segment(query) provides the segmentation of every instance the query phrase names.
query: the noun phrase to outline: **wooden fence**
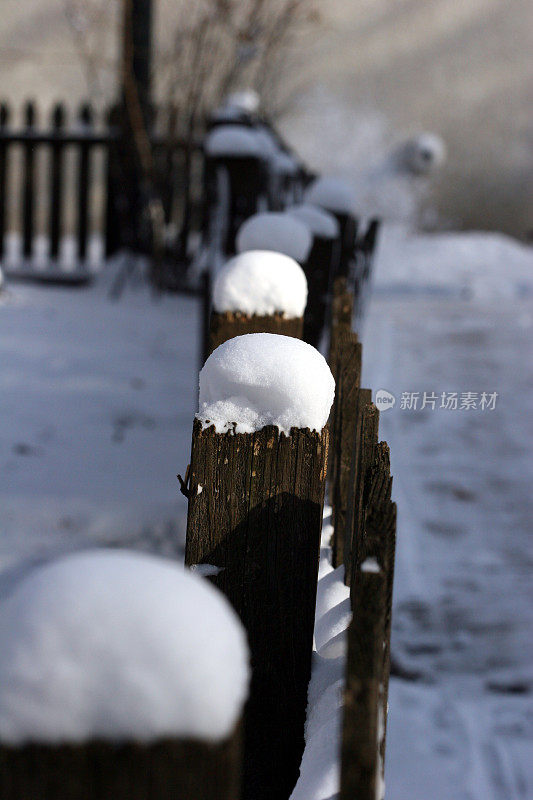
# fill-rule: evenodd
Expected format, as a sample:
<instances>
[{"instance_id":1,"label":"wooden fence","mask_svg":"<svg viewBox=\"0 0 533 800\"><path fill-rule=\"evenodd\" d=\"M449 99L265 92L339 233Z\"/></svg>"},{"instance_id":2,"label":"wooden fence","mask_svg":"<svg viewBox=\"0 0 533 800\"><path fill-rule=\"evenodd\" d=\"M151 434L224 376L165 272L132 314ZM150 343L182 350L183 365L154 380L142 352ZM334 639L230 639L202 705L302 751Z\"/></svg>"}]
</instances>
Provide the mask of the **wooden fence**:
<instances>
[{"instance_id":1,"label":"wooden fence","mask_svg":"<svg viewBox=\"0 0 533 800\"><path fill-rule=\"evenodd\" d=\"M221 570L211 580L229 597L249 633L255 677L245 727L244 776L244 800L263 798L287 800L297 775L303 748L304 687L309 679L312 625L317 582L318 550L322 495L320 470L325 468L322 453L328 441L307 441L310 433L293 429L287 437L268 427L256 434L217 434L195 422L188 486L189 507L186 564L206 563ZM341 754L341 799L374 800L382 796L384 772L396 510L391 500L389 446L378 437L379 413L371 401L371 391L360 388L362 347L351 327L359 295L368 277L362 269L353 288L344 277L336 278L329 322L330 366L336 378L336 397L330 420L331 433L329 494L333 509L334 530L332 543L334 566L344 565L345 581L349 585L353 617L347 633L348 641ZM282 332L278 319L236 314L212 315L210 350L231 337L262 330ZM301 324L289 333L301 336Z\"/></svg>"},{"instance_id":2,"label":"wooden fence","mask_svg":"<svg viewBox=\"0 0 533 800\"><path fill-rule=\"evenodd\" d=\"M136 196L141 190L139 176L132 177L127 157L126 129L119 107L113 107L99 114L88 104L83 104L76 114L70 114L64 104L56 104L49 115L41 114L35 102L27 102L19 116L5 103L0 105L0 261L19 272L30 270L36 255L36 243L39 236L44 243L44 262L52 267L60 261L62 240L67 236L74 244L70 257L76 269L83 272L90 255L91 240L99 240L98 258L102 261L124 247L150 252L149 234L144 232L135 213ZM157 180L162 198L167 229L173 232L168 248L167 257L177 265L185 259L190 249L191 235L200 228L200 210L203 186L203 152L199 140L190 145L177 135L176 111L171 108L154 112L151 137ZM18 234L20 245L14 252L7 253L7 238L10 233Z\"/></svg>"},{"instance_id":3,"label":"wooden fence","mask_svg":"<svg viewBox=\"0 0 533 800\"><path fill-rule=\"evenodd\" d=\"M313 619L317 586L320 531L329 450L329 494L333 507L333 553L335 566L343 564L354 616L349 629L341 761L341 799L371 800L380 797L384 768L396 508L392 500L388 445L378 439L378 412L371 402L370 390L360 388L361 346L351 325L367 286L377 230L375 222L357 236L357 220L345 220L340 261L326 264L333 296L328 306L329 362L336 381L336 397L330 422L321 433L294 429L288 437L269 427L255 434L217 434L195 422L190 470L182 486L189 499L186 563L204 563L216 568L212 579L233 603L248 631L252 652L252 694L245 722L244 800L287 800L296 779L302 753L307 686L311 668ZM51 152L48 179L50 256L57 257L62 230L63 164L67 147L74 147L77 159L76 218L77 255L80 260L87 256L93 155L96 148L103 148L107 157L106 253L112 253L125 238L114 231L117 191L113 151L120 147L120 132L109 123L102 134L94 127L91 109L82 108L80 129L65 131L65 115L60 105L54 111L52 130L38 132L34 105L27 105L24 130L17 132L8 126L9 114L4 106L0 118L0 247L5 231L9 152L16 145L22 146L22 253L29 258L35 233L35 148L43 146ZM221 341L235 335L262 330L280 330L280 320L237 316L209 320L209 273L205 273L204 333L206 353ZM172 171L183 144L169 139L162 141L159 154ZM172 179L165 201L169 220L177 201ZM187 195L180 208L190 226L190 175ZM302 324L300 320L291 335L301 336Z\"/></svg>"}]
</instances>

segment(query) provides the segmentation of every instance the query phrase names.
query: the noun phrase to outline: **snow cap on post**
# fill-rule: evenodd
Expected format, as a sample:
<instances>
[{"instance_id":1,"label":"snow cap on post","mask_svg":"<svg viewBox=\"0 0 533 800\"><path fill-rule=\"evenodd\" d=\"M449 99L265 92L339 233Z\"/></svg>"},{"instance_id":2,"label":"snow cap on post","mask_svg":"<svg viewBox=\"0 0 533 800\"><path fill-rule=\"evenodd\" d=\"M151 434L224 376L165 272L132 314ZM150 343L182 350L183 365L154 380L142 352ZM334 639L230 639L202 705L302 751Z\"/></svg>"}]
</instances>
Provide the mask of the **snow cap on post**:
<instances>
[{"instance_id":1,"label":"snow cap on post","mask_svg":"<svg viewBox=\"0 0 533 800\"><path fill-rule=\"evenodd\" d=\"M307 299L307 280L301 266L292 258L279 252L252 250L242 253L229 260L217 274L213 291L213 305L216 312L239 312L251 315L271 315L279 313L288 318L303 317Z\"/></svg>"},{"instance_id":2,"label":"snow cap on post","mask_svg":"<svg viewBox=\"0 0 533 800\"><path fill-rule=\"evenodd\" d=\"M244 222L238 231L236 243L237 251L242 252L250 250L263 250L276 251L289 256L301 264L307 260L312 244L312 234L307 225L289 214L276 212L266 212L254 215Z\"/></svg>"},{"instance_id":3,"label":"snow cap on post","mask_svg":"<svg viewBox=\"0 0 533 800\"><path fill-rule=\"evenodd\" d=\"M260 158L262 155L262 145L255 131L242 125L235 124L231 125L222 125L215 128L206 138L204 148L207 155L211 157L229 157L233 156L242 157L251 157Z\"/></svg>"},{"instance_id":4,"label":"snow cap on post","mask_svg":"<svg viewBox=\"0 0 533 800\"><path fill-rule=\"evenodd\" d=\"M287 213L306 224L314 236L320 237L326 239L334 239L338 237L339 233L339 224L337 220L334 216L323 209L310 204L302 204L287 208Z\"/></svg>"},{"instance_id":5,"label":"snow cap on post","mask_svg":"<svg viewBox=\"0 0 533 800\"><path fill-rule=\"evenodd\" d=\"M260 98L258 93L251 89L242 89L229 94L226 101L226 105L231 108L239 109L250 114L256 114L259 110L260 102Z\"/></svg>"},{"instance_id":6,"label":"snow cap on post","mask_svg":"<svg viewBox=\"0 0 533 800\"><path fill-rule=\"evenodd\" d=\"M325 176L315 179L305 192L305 202L310 204L319 206L331 212L338 214L353 214L357 199L356 194L352 186L346 181L341 178L330 176Z\"/></svg>"},{"instance_id":7,"label":"snow cap on post","mask_svg":"<svg viewBox=\"0 0 533 800\"><path fill-rule=\"evenodd\" d=\"M97 739L146 742L168 737L219 741L230 736L243 708L248 688L248 650L242 625L225 598L201 578L171 562L153 556L132 552L102 549L73 554L34 569L19 582L0 606L0 742L16 745L31 742L54 744L82 742Z\"/></svg>"},{"instance_id":8,"label":"snow cap on post","mask_svg":"<svg viewBox=\"0 0 533 800\"><path fill-rule=\"evenodd\" d=\"M287 435L293 427L321 431L327 423L334 396L334 380L325 358L312 346L296 338L266 333L257 333L236 337L221 344L209 357L200 373L200 390L198 418L206 428L213 424L218 434L230 430L239 433L251 433L271 424Z\"/></svg>"}]
</instances>

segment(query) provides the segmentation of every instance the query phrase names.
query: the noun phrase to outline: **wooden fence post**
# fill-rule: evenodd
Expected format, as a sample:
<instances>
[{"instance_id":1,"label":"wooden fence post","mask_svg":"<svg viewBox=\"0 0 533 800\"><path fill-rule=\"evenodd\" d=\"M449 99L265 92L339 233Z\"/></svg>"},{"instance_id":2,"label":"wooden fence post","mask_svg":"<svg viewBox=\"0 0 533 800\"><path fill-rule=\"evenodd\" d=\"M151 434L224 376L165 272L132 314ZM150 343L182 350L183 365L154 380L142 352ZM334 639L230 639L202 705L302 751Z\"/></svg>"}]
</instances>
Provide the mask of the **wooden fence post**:
<instances>
[{"instance_id":1,"label":"wooden fence post","mask_svg":"<svg viewBox=\"0 0 533 800\"><path fill-rule=\"evenodd\" d=\"M377 442L377 411L373 405L368 405L363 412L361 440L359 448L360 458L356 473L351 477L354 490L354 535L350 557L349 583L353 618L348 635L348 650L345 717L343 733L341 798L355 797L368 798L381 797L385 755L388 690L390 667L390 645L396 521L396 506L391 500L390 452L386 442Z\"/></svg>"},{"instance_id":2,"label":"wooden fence post","mask_svg":"<svg viewBox=\"0 0 533 800\"><path fill-rule=\"evenodd\" d=\"M19 748L0 745L0 797L4 800L20 800L27 798L50 800L102 800L107 797L116 800L240 800L240 733L238 729L231 737L221 743L212 744L195 740L167 740L148 745L129 743L116 744L100 741L79 745L52 745L31 744Z\"/></svg>"},{"instance_id":3,"label":"wooden fence post","mask_svg":"<svg viewBox=\"0 0 533 800\"><path fill-rule=\"evenodd\" d=\"M31 260L33 253L34 221L35 201L35 144L29 140L24 144L23 153L23 171L22 194L23 218L23 254L26 259ZM25 119L26 131L30 133L33 129L36 121L36 113L35 104L31 101L26 104L24 113Z\"/></svg>"},{"instance_id":4,"label":"wooden fence post","mask_svg":"<svg viewBox=\"0 0 533 800\"><path fill-rule=\"evenodd\" d=\"M360 430L362 407L371 401L369 390L359 392L361 368L361 346L355 333L349 332L338 339L336 372L337 376L334 418L334 439L332 443L333 459L331 493L334 531L332 546L333 565L337 567L344 562L344 544L346 537L346 520L349 492L349 484L354 450L358 445L358 438Z\"/></svg>"},{"instance_id":5,"label":"wooden fence post","mask_svg":"<svg viewBox=\"0 0 533 800\"><path fill-rule=\"evenodd\" d=\"M353 618L348 630L348 645L341 756L341 777L340 800L381 800L382 767L380 749L382 734L383 695L382 689L383 647L385 624L385 577L380 570L366 570L364 564L354 580Z\"/></svg>"},{"instance_id":6,"label":"wooden fence post","mask_svg":"<svg viewBox=\"0 0 533 800\"><path fill-rule=\"evenodd\" d=\"M313 235L313 241L311 249L303 266L308 282L308 298L304 318L303 340L318 348L320 345L326 322L329 300L328 296L332 281L332 276L335 269L337 253L340 246L339 227L337 220L333 215L318 207L302 204L286 208L286 213L299 219L309 227Z\"/></svg>"},{"instance_id":7,"label":"wooden fence post","mask_svg":"<svg viewBox=\"0 0 533 800\"><path fill-rule=\"evenodd\" d=\"M80 262L86 261L88 246L90 214L89 204L90 194L90 143L81 141L79 151L77 197L78 217L77 222L78 226L77 235L77 254ZM82 104L79 113L79 122L84 132L88 133L92 130L93 119L92 108L87 104Z\"/></svg>"},{"instance_id":8,"label":"wooden fence post","mask_svg":"<svg viewBox=\"0 0 533 800\"><path fill-rule=\"evenodd\" d=\"M0 138L0 261L3 260L5 244L6 221L7 215L7 191L8 187L7 176L7 168L8 164L7 157L7 144ZM0 135L7 130L9 121L9 109L8 105L4 103L0 103Z\"/></svg>"},{"instance_id":9,"label":"wooden fence post","mask_svg":"<svg viewBox=\"0 0 533 800\"><path fill-rule=\"evenodd\" d=\"M373 460L378 441L379 411L370 401L370 391L365 389L359 391L359 405L360 423L356 433L348 492L344 547L345 583L350 586L353 564L360 564L360 553L359 542L363 534L364 514L364 498L365 476Z\"/></svg>"},{"instance_id":10,"label":"wooden fence post","mask_svg":"<svg viewBox=\"0 0 533 800\"><path fill-rule=\"evenodd\" d=\"M211 580L232 602L248 633L252 665L252 683L245 721L244 800L286 800L296 781L304 744L303 737L308 683L310 676L321 523L328 447L328 426L320 433L293 428L288 437L271 425L251 434L217 434L212 426L205 429L197 419L193 429L186 553L186 564L208 563L219 571Z\"/></svg>"},{"instance_id":11,"label":"wooden fence post","mask_svg":"<svg viewBox=\"0 0 533 800\"><path fill-rule=\"evenodd\" d=\"M63 209L63 176L62 172L64 161L65 148L59 137L64 128L65 120L65 109L63 104L59 103L54 106L52 114L52 125L56 138L52 140L51 149L50 172L50 198L49 221L50 249L50 257L56 261L59 255Z\"/></svg>"},{"instance_id":12,"label":"wooden fence post","mask_svg":"<svg viewBox=\"0 0 533 800\"><path fill-rule=\"evenodd\" d=\"M383 572L385 584L384 605L384 644L382 666L382 687L384 707L383 720L383 733L380 745L382 759L384 763L387 714L386 714L390 665L390 648L392 605L396 537L396 504L391 501L392 478L390 474L390 451L386 442L378 442L374 449L372 461L366 463L366 470L362 478L363 488L361 522L361 528L353 545L351 575L359 574L360 565L368 559L374 559ZM351 586L352 607L356 608L356 588L352 579Z\"/></svg>"},{"instance_id":13,"label":"wooden fence post","mask_svg":"<svg viewBox=\"0 0 533 800\"><path fill-rule=\"evenodd\" d=\"M343 336L352 331L353 299L353 294L348 290L346 278L342 277L337 277L333 283L330 330L329 354L328 361L335 379L337 379L338 350L339 344Z\"/></svg>"},{"instance_id":14,"label":"wooden fence post","mask_svg":"<svg viewBox=\"0 0 533 800\"><path fill-rule=\"evenodd\" d=\"M0 633L1 666L0 699L0 797L5 800L240 800L243 710L249 684L249 651L241 623L225 599L208 585L204 579L165 559L125 550L100 549L67 555L28 571L11 590ZM42 647L42 629L48 633L48 647Z\"/></svg>"},{"instance_id":15,"label":"wooden fence post","mask_svg":"<svg viewBox=\"0 0 533 800\"><path fill-rule=\"evenodd\" d=\"M213 309L210 322L209 353L226 341L245 334L264 333L276 334L301 339L303 330L303 322L308 290L306 276L301 266L292 258L280 252L249 249L242 252L227 262L217 274L213 288ZM298 228L303 225L296 220L291 220ZM304 236L308 233L304 228Z\"/></svg>"},{"instance_id":16,"label":"wooden fence post","mask_svg":"<svg viewBox=\"0 0 533 800\"><path fill-rule=\"evenodd\" d=\"M220 313L213 311L211 315L209 342L209 354L221 344L227 340L245 334L262 332L285 335L301 339L303 330L303 318L288 318L280 313L269 315L250 315L239 312L226 312Z\"/></svg>"}]
</instances>

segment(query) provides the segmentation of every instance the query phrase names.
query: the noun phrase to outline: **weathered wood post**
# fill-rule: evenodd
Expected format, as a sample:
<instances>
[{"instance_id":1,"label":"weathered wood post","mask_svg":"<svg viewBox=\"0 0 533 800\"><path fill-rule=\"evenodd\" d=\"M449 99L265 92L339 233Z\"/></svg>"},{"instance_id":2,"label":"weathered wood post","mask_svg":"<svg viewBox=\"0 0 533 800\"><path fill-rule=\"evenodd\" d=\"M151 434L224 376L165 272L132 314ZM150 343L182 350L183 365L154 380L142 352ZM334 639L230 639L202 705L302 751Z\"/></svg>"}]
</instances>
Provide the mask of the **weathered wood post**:
<instances>
[{"instance_id":1,"label":"weathered wood post","mask_svg":"<svg viewBox=\"0 0 533 800\"><path fill-rule=\"evenodd\" d=\"M336 463L338 448L336 444L338 438L337 425L337 418L340 414L340 398L338 380L340 349L341 343L351 336L352 330L353 295L347 288L347 280L343 277L337 277L333 282L329 326L329 341L328 362L336 383L336 398L330 421L330 436L332 444L332 450L328 468L329 483L331 488L330 494L333 500L333 489L337 467Z\"/></svg>"},{"instance_id":2,"label":"weathered wood post","mask_svg":"<svg viewBox=\"0 0 533 800\"><path fill-rule=\"evenodd\" d=\"M247 630L251 652L252 680L245 721L244 799L250 800L286 800L296 782L302 752L307 690L310 675L319 552L328 445L327 420L334 393L333 379L325 360L314 348L296 339L268 334L253 334L226 341L209 358L200 375L200 412L194 424L189 482L189 505L186 551L186 564L209 564L213 583L228 596Z\"/></svg>"},{"instance_id":3,"label":"weathered wood post","mask_svg":"<svg viewBox=\"0 0 533 800\"><path fill-rule=\"evenodd\" d=\"M350 593L353 616L348 633L348 647L343 731L340 798L346 799L355 797L370 800L383 797L388 688L390 665L390 642L395 543L396 506L391 500L390 458L388 445L384 442L377 443L377 419L372 406L368 406L363 416L364 425L359 478L361 491L356 502L359 527L351 552Z\"/></svg>"},{"instance_id":4,"label":"weathered wood post","mask_svg":"<svg viewBox=\"0 0 533 800\"><path fill-rule=\"evenodd\" d=\"M334 532L332 542L332 550L333 565L337 567L344 562L344 544L346 537L346 524L351 470L354 451L358 446L363 406L371 401L371 393L367 390L359 391L361 368L361 347L356 334L349 331L339 340L336 354L337 362L335 371L337 376L334 419L334 437L332 441L333 459L331 490L330 496L332 503Z\"/></svg>"},{"instance_id":5,"label":"weathered wood post","mask_svg":"<svg viewBox=\"0 0 533 800\"><path fill-rule=\"evenodd\" d=\"M382 662L383 728L380 743L381 758L384 764L387 715L388 684L390 669L390 647L393 585L396 541L396 504L391 501L392 478L390 474L390 453L387 442L373 442L373 456L368 455L361 469L362 495L362 510L358 516L360 527L354 539L351 556L351 586L352 607L355 608L357 590L353 576L358 574L363 563L375 560L383 574L384 582L384 647L382 653ZM373 430L369 442L375 439ZM368 414L374 406L368 406Z\"/></svg>"},{"instance_id":6,"label":"weathered wood post","mask_svg":"<svg viewBox=\"0 0 533 800\"><path fill-rule=\"evenodd\" d=\"M340 247L336 269L334 273L335 278L341 276L347 278L351 288L355 270L354 252L358 223L354 215L357 202L357 196L352 186L343 179L331 176L321 176L314 180L307 189L305 195L306 202L320 207L333 214L337 219L340 229Z\"/></svg>"},{"instance_id":7,"label":"weathered wood post","mask_svg":"<svg viewBox=\"0 0 533 800\"><path fill-rule=\"evenodd\" d=\"M281 253L251 250L243 253L230 260L217 274L213 289L213 311L211 315L209 353L225 341L236 336L252 333L266 332L301 338L303 327L303 317L307 296L307 281L302 268L291 258Z\"/></svg>"},{"instance_id":8,"label":"weathered wood post","mask_svg":"<svg viewBox=\"0 0 533 800\"><path fill-rule=\"evenodd\" d=\"M345 583L351 585L353 567L361 563L362 548L360 544L364 536L365 492L365 483L368 479L368 474L374 459L378 443L379 411L370 401L370 394L368 390L360 389L358 400L358 412L360 419L356 431L348 492L344 545Z\"/></svg>"},{"instance_id":9,"label":"weathered wood post","mask_svg":"<svg viewBox=\"0 0 533 800\"><path fill-rule=\"evenodd\" d=\"M353 617L348 630L348 644L341 756L341 777L340 800L381 800L383 796L382 786L383 776L380 748L383 722L383 696L382 683L383 661L383 645L385 633L385 579L378 566L370 559L358 572L354 584Z\"/></svg>"},{"instance_id":10,"label":"weathered wood post","mask_svg":"<svg viewBox=\"0 0 533 800\"><path fill-rule=\"evenodd\" d=\"M268 171L266 161L261 149L260 141L254 131L243 125L231 124L216 127L207 136L204 145L205 159L205 212L208 244L212 252L211 259L234 254L237 231L245 220L256 213L268 204Z\"/></svg>"},{"instance_id":11,"label":"weathered wood post","mask_svg":"<svg viewBox=\"0 0 533 800\"><path fill-rule=\"evenodd\" d=\"M308 299L304 319L304 329L303 336L304 340L318 348L321 342L328 312L329 292L340 242L338 222L333 215L315 206L303 204L288 208L287 213L295 217L308 226L313 235L313 243L307 259L302 265L308 281Z\"/></svg>"},{"instance_id":12,"label":"weathered wood post","mask_svg":"<svg viewBox=\"0 0 533 800\"><path fill-rule=\"evenodd\" d=\"M126 551L98 550L71 555L36 569L23 578L4 603L1 637L2 661L0 668L0 797L4 800L104 800L240 800L241 716L249 682L248 652L243 628L228 602L203 579L164 559Z\"/></svg>"},{"instance_id":13,"label":"weathered wood post","mask_svg":"<svg viewBox=\"0 0 533 800\"><path fill-rule=\"evenodd\" d=\"M355 259L356 265L354 287L354 316L355 324L357 327L363 315L366 303L366 299L370 289L370 279L380 226L380 220L373 218L369 220L366 230L361 230L361 226L359 226L359 233L355 243Z\"/></svg>"},{"instance_id":14,"label":"weathered wood post","mask_svg":"<svg viewBox=\"0 0 533 800\"><path fill-rule=\"evenodd\" d=\"M341 342L346 335L352 331L353 301L353 294L348 288L346 278L342 277L338 277L333 281L331 307L330 334L328 362L335 377L337 373L337 368L339 357L338 349Z\"/></svg>"}]
</instances>

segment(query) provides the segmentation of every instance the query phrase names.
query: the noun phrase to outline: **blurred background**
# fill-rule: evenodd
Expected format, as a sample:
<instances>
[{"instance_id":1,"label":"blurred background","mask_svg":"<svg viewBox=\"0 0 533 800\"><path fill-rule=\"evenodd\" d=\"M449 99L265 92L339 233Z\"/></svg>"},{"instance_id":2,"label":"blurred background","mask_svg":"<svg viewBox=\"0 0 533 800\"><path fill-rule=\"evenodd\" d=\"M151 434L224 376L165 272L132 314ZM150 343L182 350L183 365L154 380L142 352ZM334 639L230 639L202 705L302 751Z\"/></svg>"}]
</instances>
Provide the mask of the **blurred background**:
<instances>
[{"instance_id":1,"label":"blurred background","mask_svg":"<svg viewBox=\"0 0 533 800\"><path fill-rule=\"evenodd\" d=\"M283 60L271 52L269 72L263 63L251 80L269 87L263 98L301 154L317 169L330 168L332 156L338 168L355 170L359 164L376 160L395 143L427 129L439 134L447 145L448 157L434 190L440 226L501 230L525 239L533 227L533 122L530 114L533 102L533 4L525 0L329 0L305 0L294 5L292 21L273 33L277 41L286 36ZM115 100L120 49L120 3L97 0L3 0L0 24L1 96L15 102L34 96L45 106L59 99L71 103L89 98L101 103ZM154 75L157 95L164 97L180 80L175 56L178 37L195 28L191 20L207 4L162 0L154 6ZM249 25L249 36L238 43L241 62L253 62L263 34ZM218 3L227 17L236 4L245 15L250 3ZM275 10L276 2L258 4Z\"/></svg>"},{"instance_id":2,"label":"blurred background","mask_svg":"<svg viewBox=\"0 0 533 800\"><path fill-rule=\"evenodd\" d=\"M240 91L239 109L262 133L263 158L275 165L280 153L306 184L322 173L337 173L347 182L351 213L366 223L374 214L382 220L364 319L358 331L363 343L363 385L395 394L396 406L380 415L380 436L390 444L398 527L386 781L391 800L526 800L532 796L531 543L533 258L533 3L523 0L147 0L2 0L0 18L0 265L0 595L27 562L88 545L125 546L182 558L187 505L175 477L187 469L209 295L199 291L200 268L215 271L205 207L206 127L236 113L227 96ZM493 410L401 409L403 393L496 393ZM110 106L123 100L121 119L107 117ZM153 267L160 262L169 272L157 274Z\"/></svg>"}]
</instances>

